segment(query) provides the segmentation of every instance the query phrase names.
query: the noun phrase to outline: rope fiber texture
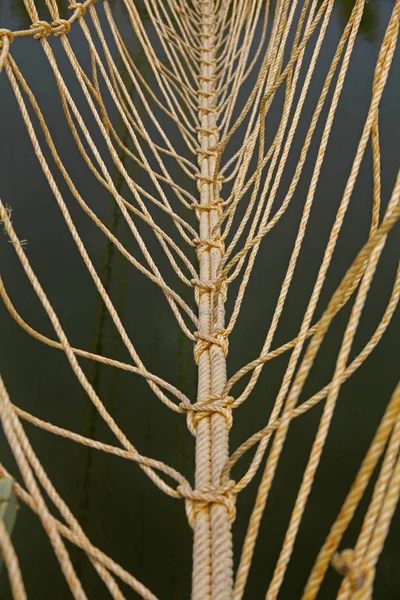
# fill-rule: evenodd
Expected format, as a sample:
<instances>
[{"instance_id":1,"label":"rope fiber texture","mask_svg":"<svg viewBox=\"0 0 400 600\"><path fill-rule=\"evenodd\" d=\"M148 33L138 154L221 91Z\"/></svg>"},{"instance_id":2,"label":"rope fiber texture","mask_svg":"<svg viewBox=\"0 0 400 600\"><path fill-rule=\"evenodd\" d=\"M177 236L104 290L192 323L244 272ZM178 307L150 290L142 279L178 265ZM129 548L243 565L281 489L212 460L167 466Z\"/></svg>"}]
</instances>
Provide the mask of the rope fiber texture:
<instances>
[{"instance_id":1,"label":"rope fiber texture","mask_svg":"<svg viewBox=\"0 0 400 600\"><path fill-rule=\"evenodd\" d=\"M131 360L123 362L73 346L31 263L25 241L18 234L18 219L8 199L0 198L0 223L52 327L54 335L49 338L24 321L0 277L0 296L11 318L33 339L63 352L85 394L116 439L115 445L103 443L41 419L12 403L0 377L0 421L21 476L14 487L19 499L37 515L51 543L73 599L89 598L77 574L66 541L84 551L113 599L124 599L121 581L141 598L155 600L155 593L92 543L51 481L31 445L24 422L87 447L134 462L160 490L183 504L193 533L192 600L240 600L245 593L260 526L292 421L321 404L317 429L273 575L266 585L266 600L279 597L343 384L369 357L390 324L400 298L400 265L394 277L391 293L375 331L356 356L351 349L385 244L400 217L400 171L389 198L382 201L380 104L389 77L399 33L400 1L394 1L373 75L368 111L304 316L297 335L277 348L274 341L298 262L313 207L320 202L317 188L335 118L365 8L365 0L356 0L330 62L307 128L299 127L332 17L335 0L133 0L72 2L67 19L62 0L45 0L46 11L34 0L22 0L31 25L23 30L0 29L0 74L9 85L40 168L89 275ZM316 599L330 565L342 576L336 598L351 600L372 599L375 574L400 494L400 386L393 393L356 477L310 573L302 596L304 600ZM191 341L199 375L196 400L148 369L140 357L80 235L69 207L71 199L131 266L161 290L183 335ZM143 455L132 443L99 396L81 366L82 358L144 378L154 396L186 422L195 440L194 484L162 460ZM263 241L300 200L296 193L312 145L317 149L296 235L270 324L254 359L227 377L230 337L241 315L253 269L262 256ZM58 102L86 173L104 188L135 243L123 243L88 203L69 169L38 99L13 52L27 38L35 39L56 83ZM372 184L370 224L366 239L317 320L315 315L363 160L371 160ZM284 354L289 358L276 398L263 427L230 453L229 432L235 421L234 410L249 400L267 362ZM347 304L351 308L330 381L310 398L298 401L332 322ZM236 518L236 498L258 475L260 483L234 575L232 525ZM0 521L0 551L7 569L13 598L19 600L30 596L23 583L23 571L5 526ZM354 548L338 548L368 488L373 492ZM170 268L163 272L143 231L146 227ZM132 37L141 50L149 78L127 48ZM235 481L231 474L234 465L252 450L245 472ZM298 136L304 136L293 174L288 168ZM278 103L280 116L276 130L269 130L269 117ZM82 42L88 52L90 67L79 58ZM124 28L119 27L115 4L124 14ZM79 94L67 84L72 71ZM1 477L11 477L5 465L0 465ZM176 133L171 137L164 126L166 120Z\"/></svg>"}]
</instances>

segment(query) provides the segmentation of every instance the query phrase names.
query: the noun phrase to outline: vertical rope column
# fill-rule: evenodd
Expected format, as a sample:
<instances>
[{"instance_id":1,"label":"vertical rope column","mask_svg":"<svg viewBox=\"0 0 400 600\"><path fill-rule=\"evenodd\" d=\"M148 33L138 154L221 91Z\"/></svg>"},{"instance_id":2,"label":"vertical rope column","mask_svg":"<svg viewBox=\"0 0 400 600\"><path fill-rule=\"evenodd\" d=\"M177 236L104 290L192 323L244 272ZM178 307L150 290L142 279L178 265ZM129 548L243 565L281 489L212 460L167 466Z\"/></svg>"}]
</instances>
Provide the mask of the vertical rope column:
<instances>
[{"instance_id":1,"label":"vertical rope column","mask_svg":"<svg viewBox=\"0 0 400 600\"><path fill-rule=\"evenodd\" d=\"M200 270L200 277L196 291L199 308L199 330L195 353L198 364L198 403L205 404L213 399L221 397L226 381L226 365L227 341L224 335L224 300L220 292L215 312L213 305L213 289L224 248L220 241L220 231L215 229L220 213L220 198L215 198L212 182L216 164L216 156L213 150L218 140L217 118L218 114L216 85L217 81L215 58L215 35L216 17L214 0L200 0L201 20L201 46L199 88L199 119L201 126L198 133L199 143L198 160L200 169L199 186L200 197L198 254ZM193 574L192 600L228 600L232 597L233 559L230 517L226 503L203 502L197 512L194 525ZM196 430L196 463L195 486L197 491L218 490L222 469L228 458L228 441L229 425L224 414L211 411L198 415Z\"/></svg>"}]
</instances>

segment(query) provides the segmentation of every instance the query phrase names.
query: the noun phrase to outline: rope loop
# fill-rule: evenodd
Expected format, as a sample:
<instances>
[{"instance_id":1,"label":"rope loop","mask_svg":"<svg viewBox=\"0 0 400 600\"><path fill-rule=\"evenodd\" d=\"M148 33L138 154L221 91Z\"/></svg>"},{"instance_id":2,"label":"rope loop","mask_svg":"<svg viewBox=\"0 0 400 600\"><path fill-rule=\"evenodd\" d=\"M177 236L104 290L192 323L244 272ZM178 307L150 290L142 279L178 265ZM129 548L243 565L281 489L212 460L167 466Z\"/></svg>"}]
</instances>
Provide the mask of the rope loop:
<instances>
[{"instance_id":1,"label":"rope loop","mask_svg":"<svg viewBox=\"0 0 400 600\"><path fill-rule=\"evenodd\" d=\"M46 21L37 21L30 26L30 30L31 29L37 32L33 35L34 39L35 39L39 40L49 36L52 34L52 26Z\"/></svg>"},{"instance_id":2,"label":"rope loop","mask_svg":"<svg viewBox=\"0 0 400 600\"><path fill-rule=\"evenodd\" d=\"M75 12L78 17L79 18L83 17L86 13L86 6L79 2L74 2L69 5L68 9Z\"/></svg>"},{"instance_id":3,"label":"rope loop","mask_svg":"<svg viewBox=\"0 0 400 600\"><path fill-rule=\"evenodd\" d=\"M64 19L58 19L54 21L53 20L51 27L52 30L55 36L58 37L65 35L69 33L71 28L71 25L69 21Z\"/></svg>"},{"instance_id":4,"label":"rope loop","mask_svg":"<svg viewBox=\"0 0 400 600\"><path fill-rule=\"evenodd\" d=\"M354 551L351 549L345 549L339 553L335 553L332 559L331 564L335 570L349 580L351 591L351 599L358 600L358 599L369 600L372 598L372 589L373 573L371 569L358 567L354 564Z\"/></svg>"},{"instance_id":5,"label":"rope loop","mask_svg":"<svg viewBox=\"0 0 400 600\"><path fill-rule=\"evenodd\" d=\"M4 38L4 37L8 39L10 46L14 39L14 35L12 31L7 29L0 29L0 47L2 47L2 38Z\"/></svg>"},{"instance_id":6,"label":"rope loop","mask_svg":"<svg viewBox=\"0 0 400 600\"><path fill-rule=\"evenodd\" d=\"M186 512L189 524L194 529L196 518L201 511L209 509L211 504L220 504L224 506L228 513L229 522L234 522L236 515L236 509L235 505L236 497L232 492L233 482L230 482L230 486L225 489L221 489L211 486L202 490L194 490L188 485L181 485L176 489L180 495L185 501Z\"/></svg>"}]
</instances>

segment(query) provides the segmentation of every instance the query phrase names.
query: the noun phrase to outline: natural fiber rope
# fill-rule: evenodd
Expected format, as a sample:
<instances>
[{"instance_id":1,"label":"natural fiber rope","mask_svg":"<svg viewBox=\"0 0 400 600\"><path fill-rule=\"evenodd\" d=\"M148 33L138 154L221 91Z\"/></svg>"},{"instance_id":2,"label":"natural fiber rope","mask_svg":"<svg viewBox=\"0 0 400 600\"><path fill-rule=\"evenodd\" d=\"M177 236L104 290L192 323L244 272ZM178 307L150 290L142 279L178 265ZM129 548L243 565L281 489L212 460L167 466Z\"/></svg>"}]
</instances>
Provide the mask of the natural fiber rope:
<instances>
[{"instance_id":1,"label":"natural fiber rope","mask_svg":"<svg viewBox=\"0 0 400 600\"><path fill-rule=\"evenodd\" d=\"M17 556L5 525L1 519L0 521L0 551L6 566L10 582L11 591L14 599L17 600L26 600L27 597Z\"/></svg>"},{"instance_id":2,"label":"natural fiber rope","mask_svg":"<svg viewBox=\"0 0 400 600\"><path fill-rule=\"evenodd\" d=\"M222 469L228 457L228 430L231 423L227 405L218 407L209 400L221 393L226 381L226 367L225 360L228 349L227 340L223 334L224 324L223 310L219 310L216 323L211 313L213 293L199 285L197 295L199 310L199 330L196 335L198 341L195 347L195 358L199 370L197 407L203 409L194 415L193 410L189 414L188 426L196 433L196 493L200 493L203 501L195 512L190 511L187 516L193 522L194 536L192 599L197 600L216 598L228 600L231 596L233 568L231 526L234 515L231 498L227 498L226 502L217 504L209 501L203 490L219 490ZM215 6L211 0L209 12L204 4L200 7L202 41L203 47L200 56L205 59L200 65L200 74L198 78L200 108L216 105L216 93L217 79L213 60L215 56ZM215 157L211 151L218 139L217 112L199 112L200 126L198 131L199 147L198 159L201 177L199 181L200 205L215 204L214 185L207 182L207 178L215 179ZM198 247L198 258L200 266L200 284L214 282L224 248L217 241L219 233L213 230L219 216L216 206L216 210L200 211L199 218L200 235L199 240L202 247Z\"/></svg>"},{"instance_id":3,"label":"natural fiber rope","mask_svg":"<svg viewBox=\"0 0 400 600\"><path fill-rule=\"evenodd\" d=\"M11 317L34 339L65 352L76 377L122 447L108 445L47 422L11 404L1 381L1 422L28 491L16 484L17 495L39 516L49 536L74 599L87 597L72 566L62 536L85 551L113 598L124 599L115 577L119 578L144 599L156 599L147 588L92 545L51 482L37 458L19 419L50 433L137 463L161 491L185 503L187 518L194 531L193 600L242 598L261 520L290 423L325 398L324 410L267 596L271 600L279 594L343 382L355 372L379 342L398 305L400 293L400 266L379 325L360 353L349 363L350 351L387 237L400 217L400 175L385 214L380 222L382 195L379 108L398 38L400 3L396 2L382 43L374 75L369 112L302 326L294 339L271 351L303 243L333 123L364 9L364 0L357 0L334 55L313 114L288 191L279 207L275 206L312 79L332 14L334 0L277 1L273 8L261 0L194 0L144 0L146 17L151 21L162 61L134 0L121 2L156 85L149 82L131 56L107 0L70 4L71 18L61 18L56 0L44 0L51 18L44 21L33 0L23 0L32 24L26 31L0 30L0 73L9 80L37 158L77 248L131 358L132 365L72 347L32 267L11 220L11 209L0 201L0 218L25 272L53 326L57 339L46 337L25 322L12 303L0 278L0 295ZM145 368L87 253L51 169L56 168L79 206L126 260L162 290L182 331L194 344L194 358L198 366L198 395L196 401ZM376 567L400 493L398 392L397 388L338 519L320 552L303 597L315 598L330 562L344 576L338 598L371 599ZM170 409L186 416L188 428L196 439L196 470L194 487L170 465L143 455L132 445L109 414L79 366L78 356L143 376L156 396ZM291 206L314 135L328 97L330 103L295 242L272 320L258 356L226 379L229 338L241 313L250 278L264 238L279 224ZM38 41L54 75L66 121L89 175L95 177L123 217L141 253L140 260L126 248L85 201L62 160L37 99L12 55L14 45L27 36ZM368 143L372 148L373 191L369 237L318 321L311 325ZM249 398L266 363L287 351L292 351L268 424L228 455L228 434L233 422L233 411ZM297 401L332 319L355 296L331 381L301 405ZM235 518L235 497L252 481L260 467L273 433L274 437L250 520L233 592L231 525ZM335 553L381 455L385 455L355 549ZM62 47L103 143L108 161L101 154L65 79L48 38ZM194 292L191 304L175 291L159 269L135 223L137 218L152 231L178 281ZM0 531L0 542L15 599L26 597L16 556L7 533ZM265 130L272 105L281 87L285 86L281 117L273 141L266 146ZM90 56L91 75L82 68L69 33L79 27ZM229 479L233 465L256 444L256 452L243 476L236 482ZM121 155L143 172L151 183L149 190L133 179ZM225 320L225 305L232 283L238 278L238 289L230 316ZM156 222L160 210L179 234L179 242ZM52 517L41 490L45 491L67 525ZM128 191L122 196L107 165L111 163ZM176 164L190 185L172 180L171 160ZM151 136L145 120L133 100L133 89L156 134ZM51 167L35 129L38 124L54 163ZM160 113L175 127L176 136L167 135ZM243 102L240 92L254 74L253 87ZM304 80L300 76L306 54L313 47ZM237 395L233 388L247 373L251 376ZM117 113L126 133L120 134L113 122ZM194 211L199 230L189 223L188 211ZM198 267L187 253L188 246L197 255ZM237 141L233 152L226 152L234 135ZM183 156L180 142L193 158Z\"/></svg>"}]
</instances>

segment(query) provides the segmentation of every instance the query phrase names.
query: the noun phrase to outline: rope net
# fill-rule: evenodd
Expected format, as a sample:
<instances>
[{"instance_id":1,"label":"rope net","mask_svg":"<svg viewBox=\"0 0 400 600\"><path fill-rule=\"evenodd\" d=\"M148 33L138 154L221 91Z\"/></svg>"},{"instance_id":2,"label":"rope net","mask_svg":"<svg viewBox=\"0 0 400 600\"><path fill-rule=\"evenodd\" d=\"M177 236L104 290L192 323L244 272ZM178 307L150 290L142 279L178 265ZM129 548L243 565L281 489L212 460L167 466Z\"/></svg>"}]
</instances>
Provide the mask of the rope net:
<instances>
[{"instance_id":1,"label":"rope net","mask_svg":"<svg viewBox=\"0 0 400 600\"><path fill-rule=\"evenodd\" d=\"M77 380L115 438L115 445L106 444L43 420L12 403L0 379L0 414L2 426L21 475L14 488L21 501L37 514L49 538L73 599L88 598L70 558L67 541L84 551L113 599L122 599L121 581L146 600L157 598L149 589L92 543L55 488L34 451L25 429L25 422L79 444L135 462L162 492L183 503L194 536L192 590L193 600L243 598L261 522L291 422L320 404L322 408L314 439L272 579L267 583L266 599L276 598L282 586L343 383L367 360L389 326L400 296L400 268L396 273L390 297L375 330L358 355L350 360L353 343L382 252L400 215L400 173L387 202L382 204L379 107L390 71L398 37L400 2L394 2L374 72L369 107L354 158L297 337L277 347L273 344L305 236L328 143L365 7L365 0L356 0L329 66L302 143L294 174L287 183L287 166L332 14L334 0L266 0L142 0L118 0L118 9L124 11L126 28L117 27L114 3L107 0L67 4L50 0L39 6L34 0L23 0L32 25L25 30L0 29L0 73L8 81L42 171L83 262L132 361L126 363L73 346L33 268L7 202L0 200L0 219L22 267L55 332L51 338L34 329L21 317L0 278L0 295L11 317L34 339L64 353ZM317 596L330 564L344 577L336 598L371 599L377 562L400 494L400 386L394 391L348 495L316 559L302 597L309 600ZM192 342L198 370L198 394L195 400L145 367L82 240L62 191L67 188L76 203L129 264L161 289L181 331ZM143 455L113 418L81 367L82 358L121 369L144 379L164 407L184 417L195 440L196 461L194 483L160 459ZM281 223L297 198L296 192L312 142L317 144L315 164L274 313L256 357L227 378L229 339L238 321L256 260L262 258L262 241ZM35 38L54 76L60 103L80 159L114 202L135 243L124 244L88 204L61 157L56 138L13 52L26 36ZM369 230L364 243L319 317L316 310L363 160L371 161L373 188ZM250 398L266 363L286 353L289 358L276 399L264 426L232 452L227 444L236 409ZM330 382L305 401L299 399L325 337L336 316L347 304L351 309ZM231 527L236 515L236 498L257 475L261 479L234 577ZM0 521L0 547L8 571L13 597L19 600L27 597L17 557L4 525ZM355 547L338 552L342 539L374 475L373 491ZM151 85L128 51L129 34L140 45L152 79ZM153 235L170 266L163 272L149 248L148 237ZM267 124L277 98L281 98L278 125L272 136ZM243 456L251 456L242 475L234 480L231 470ZM79 29L89 60L82 62L74 43ZM73 73L80 94L78 99L69 87L67 69ZM279 191L284 178L289 187L280 201ZM145 187L131 174L140 170ZM1 476L12 477L6 468L1 465ZM181 177L172 178L172 164ZM318 126L323 134L314 142ZM175 132L169 136L165 123Z\"/></svg>"}]
</instances>

